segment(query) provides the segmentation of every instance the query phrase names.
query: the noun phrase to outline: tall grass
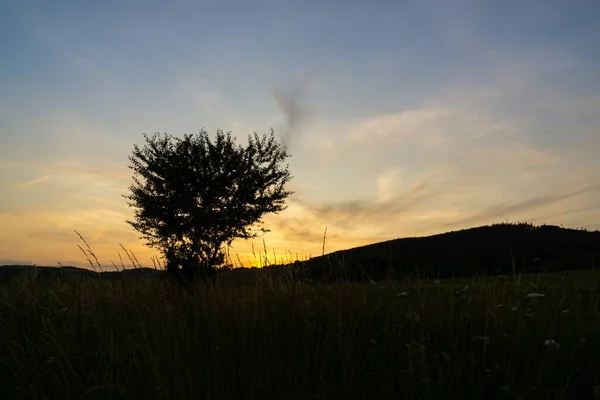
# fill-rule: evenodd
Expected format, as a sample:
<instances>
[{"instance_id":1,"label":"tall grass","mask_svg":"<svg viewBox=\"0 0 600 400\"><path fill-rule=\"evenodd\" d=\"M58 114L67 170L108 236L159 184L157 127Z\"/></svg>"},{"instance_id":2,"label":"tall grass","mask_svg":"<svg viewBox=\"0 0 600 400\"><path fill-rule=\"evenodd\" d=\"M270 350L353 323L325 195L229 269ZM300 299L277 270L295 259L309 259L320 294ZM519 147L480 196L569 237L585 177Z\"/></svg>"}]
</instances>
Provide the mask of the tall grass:
<instances>
[{"instance_id":1,"label":"tall grass","mask_svg":"<svg viewBox=\"0 0 600 400\"><path fill-rule=\"evenodd\" d=\"M167 279L152 277L127 280L58 280L49 284L30 276L0 287L0 399L95 399L106 398L175 399L201 398L212 399L390 399L579 399L594 398L594 387L600 384L600 328L599 283L595 273L583 272L571 275L522 275L518 281L503 277L433 281L408 280L378 284L365 283L301 284L288 279L267 277L252 285L200 284L195 291L183 291Z\"/></svg>"}]
</instances>

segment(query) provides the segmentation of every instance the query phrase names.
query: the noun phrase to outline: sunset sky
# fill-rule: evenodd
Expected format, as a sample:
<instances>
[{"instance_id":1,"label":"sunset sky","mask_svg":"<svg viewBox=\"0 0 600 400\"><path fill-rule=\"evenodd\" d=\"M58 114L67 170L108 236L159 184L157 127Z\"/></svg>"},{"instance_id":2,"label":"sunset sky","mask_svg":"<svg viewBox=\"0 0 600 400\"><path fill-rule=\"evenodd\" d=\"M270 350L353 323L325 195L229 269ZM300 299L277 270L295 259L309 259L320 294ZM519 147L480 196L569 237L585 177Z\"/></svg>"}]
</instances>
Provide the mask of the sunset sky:
<instances>
[{"instance_id":1,"label":"sunset sky","mask_svg":"<svg viewBox=\"0 0 600 400\"><path fill-rule=\"evenodd\" d=\"M287 211L264 219L272 231L263 238L270 254L320 255L324 230L327 226L326 252L400 237L425 235L498 222L518 220L600 230L600 1L509 0L505 1L433 0L403 1L256 1L250 0L190 1L84 1L0 0L0 264L18 263L86 265L75 230L84 235L103 264L118 263L119 243L133 251L145 266L153 253L125 221L133 214L122 197L132 180L127 158L136 143L143 144L142 133L167 132L175 135L223 129L243 139L251 132L268 133L271 127L289 145L292 196ZM247 266L254 263L249 241L236 241L233 248ZM262 238L253 242L262 249Z\"/></svg>"}]
</instances>

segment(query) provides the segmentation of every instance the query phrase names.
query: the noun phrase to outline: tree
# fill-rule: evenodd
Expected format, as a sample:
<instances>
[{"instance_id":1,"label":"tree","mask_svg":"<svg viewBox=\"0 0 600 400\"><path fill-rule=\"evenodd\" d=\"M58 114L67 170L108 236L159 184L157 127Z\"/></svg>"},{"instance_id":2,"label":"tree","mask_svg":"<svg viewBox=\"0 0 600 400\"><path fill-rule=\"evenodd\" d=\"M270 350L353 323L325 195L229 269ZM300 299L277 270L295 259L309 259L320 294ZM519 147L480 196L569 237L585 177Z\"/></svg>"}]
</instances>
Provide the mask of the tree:
<instances>
[{"instance_id":1,"label":"tree","mask_svg":"<svg viewBox=\"0 0 600 400\"><path fill-rule=\"evenodd\" d=\"M205 278L225 261L224 244L230 245L235 238L248 239L269 231L263 227L262 218L265 213L278 213L286 208L285 199L294 192L285 190L285 184L292 180L287 165L281 166L288 156L286 147L276 142L273 129L269 136L248 135L248 146L237 145L231 134L218 129L214 142L204 129L196 135L185 134L183 138L157 133L150 137L144 133L145 145L142 149L135 144L129 167L134 173L130 193L124 196L128 201L129 206L135 208L133 221L127 221L146 241L149 246L159 249L166 261L166 269L185 279Z\"/></svg>"}]
</instances>

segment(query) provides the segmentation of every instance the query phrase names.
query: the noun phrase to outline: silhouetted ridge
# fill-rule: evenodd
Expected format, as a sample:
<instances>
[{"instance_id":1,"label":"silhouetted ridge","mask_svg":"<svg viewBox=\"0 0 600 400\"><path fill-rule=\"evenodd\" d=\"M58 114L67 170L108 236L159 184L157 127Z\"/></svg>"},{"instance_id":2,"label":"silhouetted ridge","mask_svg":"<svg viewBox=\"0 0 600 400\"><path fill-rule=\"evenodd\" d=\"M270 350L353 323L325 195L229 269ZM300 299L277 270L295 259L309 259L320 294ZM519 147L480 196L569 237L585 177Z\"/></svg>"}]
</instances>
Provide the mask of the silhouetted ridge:
<instances>
[{"instance_id":1,"label":"silhouetted ridge","mask_svg":"<svg viewBox=\"0 0 600 400\"><path fill-rule=\"evenodd\" d=\"M0 266L0 281L9 281L12 279L27 276L34 276L41 280L49 280L58 278L62 279L83 278L118 279L135 277L152 276L162 275L164 271L151 268L139 268L125 269L121 271L114 271L96 272L88 269L70 266L59 267L49 266L13 265Z\"/></svg>"},{"instance_id":2,"label":"silhouetted ridge","mask_svg":"<svg viewBox=\"0 0 600 400\"><path fill-rule=\"evenodd\" d=\"M344 279L381 279L405 276L434 277L469 276L477 274L506 274L514 272L546 272L592 268L600 248L600 232L570 229L549 225L535 226L528 223L503 223L483 226L424 237L416 237L390 240L340 251L313 258L303 263L295 263L295 267L303 267L311 278Z\"/></svg>"}]
</instances>

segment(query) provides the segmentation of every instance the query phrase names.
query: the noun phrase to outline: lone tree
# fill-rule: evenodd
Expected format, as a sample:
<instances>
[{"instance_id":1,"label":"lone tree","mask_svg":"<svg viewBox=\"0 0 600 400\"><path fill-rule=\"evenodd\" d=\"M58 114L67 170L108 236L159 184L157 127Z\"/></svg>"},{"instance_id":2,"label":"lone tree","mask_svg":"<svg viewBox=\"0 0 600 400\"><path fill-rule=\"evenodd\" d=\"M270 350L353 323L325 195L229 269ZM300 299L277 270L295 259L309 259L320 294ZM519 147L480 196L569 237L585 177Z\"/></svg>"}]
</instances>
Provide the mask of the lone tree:
<instances>
[{"instance_id":1,"label":"lone tree","mask_svg":"<svg viewBox=\"0 0 600 400\"><path fill-rule=\"evenodd\" d=\"M285 199L294 192L285 190L284 186L292 179L287 166L281 166L288 156L286 147L276 142L273 129L269 136L249 135L247 147L237 145L231 134L218 130L214 142L204 129L196 135L186 135L182 138L156 133L150 137L144 133L145 145L142 149L135 144L129 167L134 171L133 184L129 186L130 194L122 196L128 200L128 205L135 208L133 221L127 221L147 242L149 246L159 249L165 258L167 270L186 280L206 278L225 262L225 244L230 245L235 238L249 239L268 231L262 224L262 216L267 213L278 213L286 208Z\"/></svg>"}]
</instances>

